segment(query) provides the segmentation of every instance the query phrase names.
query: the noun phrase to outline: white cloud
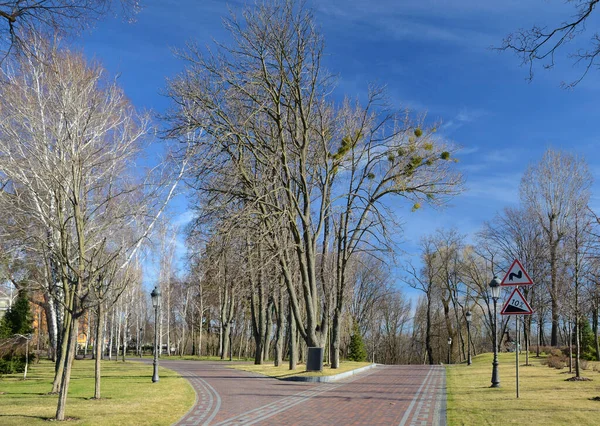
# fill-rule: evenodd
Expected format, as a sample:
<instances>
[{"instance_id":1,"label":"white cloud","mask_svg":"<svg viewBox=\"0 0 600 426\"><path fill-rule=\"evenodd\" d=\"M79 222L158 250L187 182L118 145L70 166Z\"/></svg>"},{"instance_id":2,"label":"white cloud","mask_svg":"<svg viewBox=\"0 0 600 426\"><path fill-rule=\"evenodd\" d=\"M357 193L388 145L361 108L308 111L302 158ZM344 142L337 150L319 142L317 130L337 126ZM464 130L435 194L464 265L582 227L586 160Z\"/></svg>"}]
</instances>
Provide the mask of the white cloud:
<instances>
[{"instance_id":1,"label":"white cloud","mask_svg":"<svg viewBox=\"0 0 600 426\"><path fill-rule=\"evenodd\" d=\"M196 217L195 213L191 210L187 210L177 216L172 222L173 226L174 226L178 229L180 229L184 227L196 218Z\"/></svg>"}]
</instances>

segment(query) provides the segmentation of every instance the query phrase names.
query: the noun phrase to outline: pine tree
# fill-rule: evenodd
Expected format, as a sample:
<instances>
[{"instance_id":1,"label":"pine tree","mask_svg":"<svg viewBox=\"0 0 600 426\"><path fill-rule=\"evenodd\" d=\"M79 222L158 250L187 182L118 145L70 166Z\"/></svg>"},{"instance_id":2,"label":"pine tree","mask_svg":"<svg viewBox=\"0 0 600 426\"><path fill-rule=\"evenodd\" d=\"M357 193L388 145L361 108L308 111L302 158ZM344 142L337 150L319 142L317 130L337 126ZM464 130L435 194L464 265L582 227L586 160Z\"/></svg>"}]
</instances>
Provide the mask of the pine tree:
<instances>
[{"instance_id":1,"label":"pine tree","mask_svg":"<svg viewBox=\"0 0 600 426\"><path fill-rule=\"evenodd\" d=\"M14 304L9 308L0 322L0 337L6 338L16 334L26 335L32 332L32 316L30 308L29 299L26 291L23 290L19 292Z\"/></svg>"},{"instance_id":2,"label":"pine tree","mask_svg":"<svg viewBox=\"0 0 600 426\"><path fill-rule=\"evenodd\" d=\"M18 295L14 303L0 320L0 339L9 339L16 334L23 335L29 334L33 331L32 324L32 317L30 309L29 300L26 291L19 291ZM21 345L12 344L8 346L6 351L0 354L0 374L10 374L23 372L28 361Z\"/></svg>"},{"instance_id":3,"label":"pine tree","mask_svg":"<svg viewBox=\"0 0 600 426\"><path fill-rule=\"evenodd\" d=\"M357 361L361 362L366 360L367 354L365 346L357 323L355 323L352 335L350 341L348 359L352 361Z\"/></svg>"},{"instance_id":4,"label":"pine tree","mask_svg":"<svg viewBox=\"0 0 600 426\"><path fill-rule=\"evenodd\" d=\"M580 336L581 358L588 360L595 360L595 345L594 334L587 319L581 319L579 328Z\"/></svg>"}]
</instances>

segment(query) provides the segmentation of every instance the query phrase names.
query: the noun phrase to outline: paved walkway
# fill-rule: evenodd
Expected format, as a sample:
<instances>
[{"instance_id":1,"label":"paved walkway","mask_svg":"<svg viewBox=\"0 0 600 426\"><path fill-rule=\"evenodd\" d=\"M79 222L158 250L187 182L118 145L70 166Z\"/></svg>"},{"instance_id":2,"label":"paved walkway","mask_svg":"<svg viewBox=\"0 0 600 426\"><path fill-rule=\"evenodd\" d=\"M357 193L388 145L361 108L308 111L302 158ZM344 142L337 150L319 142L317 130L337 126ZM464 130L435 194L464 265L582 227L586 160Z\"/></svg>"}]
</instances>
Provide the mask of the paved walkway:
<instances>
[{"instance_id":1,"label":"paved walkway","mask_svg":"<svg viewBox=\"0 0 600 426\"><path fill-rule=\"evenodd\" d=\"M224 362L170 361L162 359L161 365L179 372L193 385L197 395L196 405L178 422L179 426L206 425L376 425L422 426L429 425L441 426L446 424L445 369L441 366L379 366L346 379L329 383L287 382L227 368Z\"/></svg>"}]
</instances>

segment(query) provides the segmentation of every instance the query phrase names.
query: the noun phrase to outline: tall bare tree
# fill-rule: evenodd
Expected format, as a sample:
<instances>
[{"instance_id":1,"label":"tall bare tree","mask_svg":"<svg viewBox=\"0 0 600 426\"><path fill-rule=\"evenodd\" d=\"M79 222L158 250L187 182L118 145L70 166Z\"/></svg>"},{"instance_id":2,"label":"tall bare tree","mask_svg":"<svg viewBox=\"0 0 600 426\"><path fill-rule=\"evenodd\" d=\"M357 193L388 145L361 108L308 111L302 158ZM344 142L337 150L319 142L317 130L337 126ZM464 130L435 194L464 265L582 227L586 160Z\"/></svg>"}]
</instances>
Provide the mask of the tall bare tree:
<instances>
[{"instance_id":1,"label":"tall bare tree","mask_svg":"<svg viewBox=\"0 0 600 426\"><path fill-rule=\"evenodd\" d=\"M0 174L7 183L0 193L1 200L20 221L21 228L32 231L25 241L32 250L36 250L47 267L48 289L51 298L60 303L63 314L62 329L63 343L57 366L55 386L60 391L56 419L63 420L78 329L78 319L99 300L92 295L94 286L105 279L110 268L125 269L162 212L175 187L157 185L153 175L135 176L129 173L131 163L141 152L143 138L148 128L148 118L136 112L118 86L108 78L101 66L88 64L82 56L36 37L31 40L30 49L6 63L2 70L3 83L0 87ZM132 236L124 239L109 239L108 235L122 236L128 233Z\"/></svg>"},{"instance_id":2,"label":"tall bare tree","mask_svg":"<svg viewBox=\"0 0 600 426\"><path fill-rule=\"evenodd\" d=\"M560 311L559 300L560 289L558 276L559 266L560 247L565 238L572 229L573 217L582 204L587 204L592 178L584 161L570 154L549 149L544 154L540 162L529 167L522 178L520 189L521 200L525 208L529 210L541 227L545 242L548 248L548 265L550 272L550 289L552 322L551 339L551 345L555 347L558 343L558 332Z\"/></svg>"},{"instance_id":3,"label":"tall bare tree","mask_svg":"<svg viewBox=\"0 0 600 426\"><path fill-rule=\"evenodd\" d=\"M322 68L323 40L308 9L293 1L265 3L243 12L243 22L234 16L225 23L233 39L233 46L218 45L216 53L204 52L193 45L179 55L187 62L187 71L170 82L169 93L177 106L170 118L172 136L203 129L207 136L195 145L195 157L202 166L194 169L193 186L209 194L210 207L230 210L233 202L243 206L245 213L262 221L263 237L276 258L287 289L293 316L298 331L308 346L324 346L330 324L330 314L328 280L318 279L319 243L332 244L324 236L330 236L337 257L332 339L333 366L337 368L339 344L338 333L346 290L346 266L354 253L378 246L377 240L384 240L389 212L381 202L388 195L404 195L416 209L424 202L441 201L460 190L460 176L451 168L453 148L433 136L433 129L421 130L420 123L410 119L406 112L398 113L385 108L381 90L372 89L366 107L349 102L338 108L329 103L332 79ZM296 267L300 277L300 285L296 286L293 278ZM215 159L210 165L205 162L206 157Z\"/></svg>"}]
</instances>

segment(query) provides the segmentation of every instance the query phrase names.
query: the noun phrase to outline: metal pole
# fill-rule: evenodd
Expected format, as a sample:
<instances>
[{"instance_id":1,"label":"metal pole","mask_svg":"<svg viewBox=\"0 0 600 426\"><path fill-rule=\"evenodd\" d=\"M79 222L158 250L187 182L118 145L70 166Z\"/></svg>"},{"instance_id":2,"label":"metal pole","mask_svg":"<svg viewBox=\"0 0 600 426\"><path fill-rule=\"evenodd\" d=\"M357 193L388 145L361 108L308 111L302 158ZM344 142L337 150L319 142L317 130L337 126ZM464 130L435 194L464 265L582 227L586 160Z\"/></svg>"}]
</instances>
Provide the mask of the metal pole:
<instances>
[{"instance_id":1,"label":"metal pole","mask_svg":"<svg viewBox=\"0 0 600 426\"><path fill-rule=\"evenodd\" d=\"M28 337L24 337L26 338L26 357L24 371L24 375L23 380L26 380L27 373L29 360L28 348L29 344L29 339Z\"/></svg>"},{"instance_id":2,"label":"metal pole","mask_svg":"<svg viewBox=\"0 0 600 426\"><path fill-rule=\"evenodd\" d=\"M492 366L493 364L492 381L491 379L492 384L491 387L495 388L500 387L500 383L498 371L498 351L497 328L497 300L498 299L494 298L494 319L493 323L494 323L493 329L494 335L494 356Z\"/></svg>"},{"instance_id":3,"label":"metal pole","mask_svg":"<svg viewBox=\"0 0 600 426\"><path fill-rule=\"evenodd\" d=\"M467 361L467 365L471 365L472 364L471 355L471 350L470 331L470 322L467 322L467 326L468 342L468 350Z\"/></svg>"},{"instance_id":4,"label":"metal pole","mask_svg":"<svg viewBox=\"0 0 600 426\"><path fill-rule=\"evenodd\" d=\"M448 344L448 356L447 363L449 366L450 362L450 344Z\"/></svg>"},{"instance_id":5,"label":"metal pole","mask_svg":"<svg viewBox=\"0 0 600 426\"><path fill-rule=\"evenodd\" d=\"M516 360L516 397L519 398L519 361L520 339L519 318L516 314L516 344L515 348Z\"/></svg>"},{"instance_id":6,"label":"metal pole","mask_svg":"<svg viewBox=\"0 0 600 426\"><path fill-rule=\"evenodd\" d=\"M155 325L154 348L153 372L152 382L155 383L159 381L158 370L158 350L157 346L158 342L158 303L155 307Z\"/></svg>"}]
</instances>

